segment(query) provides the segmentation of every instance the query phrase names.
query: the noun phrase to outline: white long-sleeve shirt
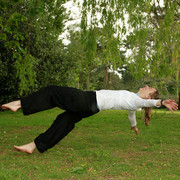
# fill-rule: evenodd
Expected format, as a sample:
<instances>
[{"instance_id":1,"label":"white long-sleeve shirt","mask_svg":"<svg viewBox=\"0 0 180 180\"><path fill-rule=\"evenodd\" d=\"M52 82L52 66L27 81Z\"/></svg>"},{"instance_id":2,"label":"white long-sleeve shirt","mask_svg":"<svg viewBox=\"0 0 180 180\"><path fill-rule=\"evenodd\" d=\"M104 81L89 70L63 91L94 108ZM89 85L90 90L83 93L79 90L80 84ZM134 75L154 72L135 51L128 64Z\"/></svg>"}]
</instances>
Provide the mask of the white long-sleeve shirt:
<instances>
[{"instance_id":1,"label":"white long-sleeve shirt","mask_svg":"<svg viewBox=\"0 0 180 180\"><path fill-rule=\"evenodd\" d=\"M129 110L129 116L128 116L131 126L136 126L137 122L136 121L135 111L137 110L141 110L141 108L146 107L152 107L154 106L159 107L156 105L159 100L147 99L143 99L141 98L136 94L132 92L125 90L98 90L100 91L96 91L96 95L98 107L100 111L103 110L113 109L118 110Z\"/></svg>"}]
</instances>

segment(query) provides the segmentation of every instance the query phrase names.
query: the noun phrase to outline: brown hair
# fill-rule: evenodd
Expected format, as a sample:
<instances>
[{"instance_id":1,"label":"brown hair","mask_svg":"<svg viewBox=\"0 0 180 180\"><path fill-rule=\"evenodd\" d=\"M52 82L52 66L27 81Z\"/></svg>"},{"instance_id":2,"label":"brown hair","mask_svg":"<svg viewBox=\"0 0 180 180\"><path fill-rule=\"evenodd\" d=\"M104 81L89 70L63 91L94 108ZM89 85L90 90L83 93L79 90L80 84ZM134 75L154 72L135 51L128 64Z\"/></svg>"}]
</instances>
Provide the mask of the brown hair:
<instances>
[{"instance_id":1,"label":"brown hair","mask_svg":"<svg viewBox=\"0 0 180 180\"><path fill-rule=\"evenodd\" d=\"M144 118L145 122L145 125L148 126L149 126L149 122L151 117L152 109L152 107L145 107L144 110L145 120ZM150 94L152 100L153 99L159 99L159 92L156 90L155 92Z\"/></svg>"}]
</instances>

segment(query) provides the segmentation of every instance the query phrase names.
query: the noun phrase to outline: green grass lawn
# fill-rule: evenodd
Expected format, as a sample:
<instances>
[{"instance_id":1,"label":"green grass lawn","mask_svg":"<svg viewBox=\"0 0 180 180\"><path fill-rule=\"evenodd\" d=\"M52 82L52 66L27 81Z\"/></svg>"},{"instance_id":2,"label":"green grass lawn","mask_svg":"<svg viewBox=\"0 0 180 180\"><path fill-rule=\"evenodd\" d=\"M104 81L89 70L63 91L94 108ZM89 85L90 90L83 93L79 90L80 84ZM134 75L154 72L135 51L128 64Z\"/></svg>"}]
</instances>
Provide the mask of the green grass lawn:
<instances>
[{"instance_id":1,"label":"green grass lawn","mask_svg":"<svg viewBox=\"0 0 180 180\"><path fill-rule=\"evenodd\" d=\"M36 151L31 155L13 150L13 145L20 145L31 142L36 136L46 130L58 114L63 112L57 108L47 111L28 116L23 116L21 110L16 113L8 111L0 112L0 180L7 179L38 179L84 179L129 179L133 178L140 179L180 179L180 111L173 114L165 110L155 110L152 115L152 119L149 127L145 127L140 112L136 113L139 131L139 135L137 137L134 132L130 130L128 119L128 111L107 111L101 112L91 117L87 118L76 124L75 129L66 137L53 148L42 154Z\"/></svg>"}]
</instances>

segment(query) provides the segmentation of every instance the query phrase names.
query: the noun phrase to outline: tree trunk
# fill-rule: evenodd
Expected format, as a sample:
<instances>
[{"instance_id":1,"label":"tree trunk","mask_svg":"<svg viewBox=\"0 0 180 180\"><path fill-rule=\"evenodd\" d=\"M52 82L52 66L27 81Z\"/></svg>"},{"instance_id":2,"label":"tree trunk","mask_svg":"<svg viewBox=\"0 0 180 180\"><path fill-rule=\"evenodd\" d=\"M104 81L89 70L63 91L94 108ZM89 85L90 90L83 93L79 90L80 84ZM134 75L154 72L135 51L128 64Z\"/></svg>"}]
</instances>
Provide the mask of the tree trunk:
<instances>
[{"instance_id":1,"label":"tree trunk","mask_svg":"<svg viewBox=\"0 0 180 180\"><path fill-rule=\"evenodd\" d=\"M180 70L178 69L176 73L176 77L177 85L177 96L179 108L178 106L179 110L180 108L180 98L179 85L180 87L179 82L179 74Z\"/></svg>"},{"instance_id":2,"label":"tree trunk","mask_svg":"<svg viewBox=\"0 0 180 180\"><path fill-rule=\"evenodd\" d=\"M179 92L179 97L178 104L178 108L180 111L180 94Z\"/></svg>"},{"instance_id":3,"label":"tree trunk","mask_svg":"<svg viewBox=\"0 0 180 180\"><path fill-rule=\"evenodd\" d=\"M108 79L108 73L109 67L106 67L105 69L104 82L104 88L107 89Z\"/></svg>"},{"instance_id":4,"label":"tree trunk","mask_svg":"<svg viewBox=\"0 0 180 180\"><path fill-rule=\"evenodd\" d=\"M87 91L91 90L90 89L90 73L89 70L87 74L86 87Z\"/></svg>"},{"instance_id":5,"label":"tree trunk","mask_svg":"<svg viewBox=\"0 0 180 180\"><path fill-rule=\"evenodd\" d=\"M177 85L177 99L179 96L179 70L180 72L179 68L176 73L176 77Z\"/></svg>"}]
</instances>

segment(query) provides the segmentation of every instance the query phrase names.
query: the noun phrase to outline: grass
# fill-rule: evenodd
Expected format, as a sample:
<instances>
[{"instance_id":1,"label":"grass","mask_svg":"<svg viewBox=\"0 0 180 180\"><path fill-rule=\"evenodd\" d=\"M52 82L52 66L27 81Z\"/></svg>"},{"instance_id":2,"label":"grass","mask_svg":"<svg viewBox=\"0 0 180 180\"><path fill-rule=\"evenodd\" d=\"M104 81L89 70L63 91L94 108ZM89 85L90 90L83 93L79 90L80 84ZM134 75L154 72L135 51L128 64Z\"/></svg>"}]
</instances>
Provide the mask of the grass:
<instances>
[{"instance_id":1,"label":"grass","mask_svg":"<svg viewBox=\"0 0 180 180\"><path fill-rule=\"evenodd\" d=\"M173 114L167 111L161 110L154 111L152 115L151 125L145 128L140 112L136 113L138 124L139 134L137 137L134 132L130 130L129 123L127 119L128 115L128 111L107 111L101 112L91 117L87 118L76 124L76 128L66 137L53 148L42 154L36 150L31 156L25 153L18 152L13 149L13 145L20 145L31 142L37 135L47 129L58 114L63 112L57 108L28 116L23 116L21 110L16 113L8 111L0 112L0 180L7 179L7 180L16 179L64 179L99 179L130 179L134 178L139 179L180 179L180 111Z\"/></svg>"}]
</instances>

